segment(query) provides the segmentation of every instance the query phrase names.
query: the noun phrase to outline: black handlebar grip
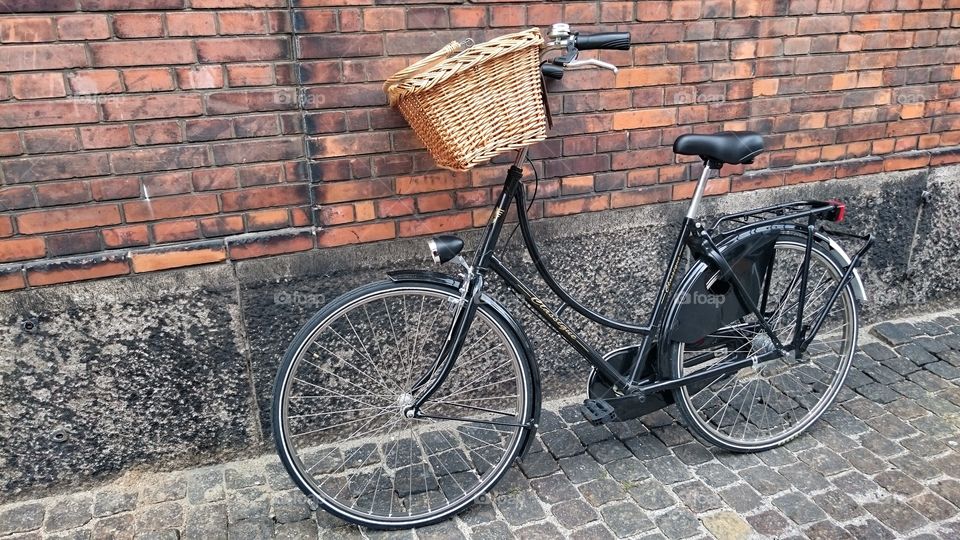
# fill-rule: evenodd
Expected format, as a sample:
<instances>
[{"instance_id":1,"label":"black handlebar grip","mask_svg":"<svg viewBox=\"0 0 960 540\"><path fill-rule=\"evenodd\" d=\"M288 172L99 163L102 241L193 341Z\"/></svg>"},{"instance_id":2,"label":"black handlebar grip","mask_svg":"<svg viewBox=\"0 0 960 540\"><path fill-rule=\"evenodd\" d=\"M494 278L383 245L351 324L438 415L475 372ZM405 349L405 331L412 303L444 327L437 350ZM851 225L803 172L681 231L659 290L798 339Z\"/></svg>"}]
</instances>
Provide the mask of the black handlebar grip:
<instances>
[{"instance_id":1,"label":"black handlebar grip","mask_svg":"<svg viewBox=\"0 0 960 540\"><path fill-rule=\"evenodd\" d=\"M582 50L609 49L610 50L630 50L630 45L631 37L629 33L624 32L620 33L578 34L575 45L577 49Z\"/></svg>"},{"instance_id":2,"label":"black handlebar grip","mask_svg":"<svg viewBox=\"0 0 960 540\"><path fill-rule=\"evenodd\" d=\"M545 63L541 66L541 70L544 76L553 79L559 80L563 78L564 74L564 68L560 66L550 63Z\"/></svg>"}]
</instances>

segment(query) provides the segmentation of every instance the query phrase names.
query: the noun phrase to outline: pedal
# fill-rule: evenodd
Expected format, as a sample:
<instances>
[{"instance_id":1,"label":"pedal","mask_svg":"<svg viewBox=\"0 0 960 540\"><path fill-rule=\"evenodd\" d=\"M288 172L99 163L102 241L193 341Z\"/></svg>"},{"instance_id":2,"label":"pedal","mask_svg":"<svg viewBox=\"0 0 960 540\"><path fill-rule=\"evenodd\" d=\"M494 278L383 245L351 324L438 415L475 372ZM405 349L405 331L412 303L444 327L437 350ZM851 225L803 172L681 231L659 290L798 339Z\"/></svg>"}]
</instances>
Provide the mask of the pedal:
<instances>
[{"instance_id":1,"label":"pedal","mask_svg":"<svg viewBox=\"0 0 960 540\"><path fill-rule=\"evenodd\" d=\"M617 413L613 406L605 400L601 399L586 399L582 406L582 413L590 424L595 425L601 425L610 422L615 422L617 419Z\"/></svg>"}]
</instances>

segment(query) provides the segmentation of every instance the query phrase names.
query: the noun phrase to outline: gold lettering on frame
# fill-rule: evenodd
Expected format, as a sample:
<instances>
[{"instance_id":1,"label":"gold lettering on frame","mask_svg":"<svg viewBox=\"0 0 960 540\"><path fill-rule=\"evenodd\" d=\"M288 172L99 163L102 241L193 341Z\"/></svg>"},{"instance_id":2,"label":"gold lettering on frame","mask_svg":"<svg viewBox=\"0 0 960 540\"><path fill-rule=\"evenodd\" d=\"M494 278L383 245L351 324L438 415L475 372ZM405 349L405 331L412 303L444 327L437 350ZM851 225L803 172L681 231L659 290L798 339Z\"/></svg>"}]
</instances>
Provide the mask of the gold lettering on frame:
<instances>
[{"instance_id":1,"label":"gold lettering on frame","mask_svg":"<svg viewBox=\"0 0 960 540\"><path fill-rule=\"evenodd\" d=\"M533 295L530 300L531 302L542 309L546 313L548 317L557 327L564 336L574 340L577 339L569 327L553 313L543 301Z\"/></svg>"}]
</instances>

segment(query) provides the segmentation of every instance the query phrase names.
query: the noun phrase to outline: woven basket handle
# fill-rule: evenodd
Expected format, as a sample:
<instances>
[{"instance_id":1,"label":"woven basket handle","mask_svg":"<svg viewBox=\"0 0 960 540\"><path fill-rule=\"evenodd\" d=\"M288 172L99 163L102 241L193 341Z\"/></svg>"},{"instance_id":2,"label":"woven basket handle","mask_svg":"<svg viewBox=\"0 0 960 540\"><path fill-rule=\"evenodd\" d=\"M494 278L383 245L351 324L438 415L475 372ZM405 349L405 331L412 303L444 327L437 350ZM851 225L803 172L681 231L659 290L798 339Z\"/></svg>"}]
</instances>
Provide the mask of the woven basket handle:
<instances>
[{"instance_id":1,"label":"woven basket handle","mask_svg":"<svg viewBox=\"0 0 960 540\"><path fill-rule=\"evenodd\" d=\"M389 88L433 67L446 59L451 55L460 51L462 47L461 43L457 41L453 41L434 53L422 59L399 71L387 79L383 85L384 90L389 93Z\"/></svg>"}]
</instances>

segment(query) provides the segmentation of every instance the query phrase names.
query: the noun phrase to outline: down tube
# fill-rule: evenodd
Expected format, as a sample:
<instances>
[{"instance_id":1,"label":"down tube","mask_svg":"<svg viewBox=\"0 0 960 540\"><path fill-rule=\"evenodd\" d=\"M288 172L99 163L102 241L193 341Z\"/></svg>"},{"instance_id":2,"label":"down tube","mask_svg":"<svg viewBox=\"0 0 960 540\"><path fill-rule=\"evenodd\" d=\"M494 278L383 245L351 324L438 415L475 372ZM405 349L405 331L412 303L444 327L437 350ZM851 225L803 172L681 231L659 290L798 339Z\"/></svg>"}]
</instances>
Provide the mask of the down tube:
<instances>
[{"instance_id":1,"label":"down tube","mask_svg":"<svg viewBox=\"0 0 960 540\"><path fill-rule=\"evenodd\" d=\"M558 333L584 358L589 362L610 381L615 381L617 387L625 391L629 386L626 379L602 360L601 355L580 337L556 315L518 278L495 256L491 256L489 260L489 267L507 283L509 287L520 294L527 303L541 319Z\"/></svg>"}]
</instances>

